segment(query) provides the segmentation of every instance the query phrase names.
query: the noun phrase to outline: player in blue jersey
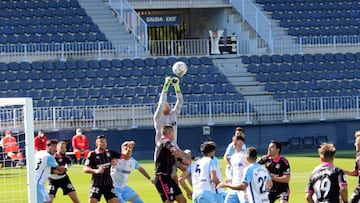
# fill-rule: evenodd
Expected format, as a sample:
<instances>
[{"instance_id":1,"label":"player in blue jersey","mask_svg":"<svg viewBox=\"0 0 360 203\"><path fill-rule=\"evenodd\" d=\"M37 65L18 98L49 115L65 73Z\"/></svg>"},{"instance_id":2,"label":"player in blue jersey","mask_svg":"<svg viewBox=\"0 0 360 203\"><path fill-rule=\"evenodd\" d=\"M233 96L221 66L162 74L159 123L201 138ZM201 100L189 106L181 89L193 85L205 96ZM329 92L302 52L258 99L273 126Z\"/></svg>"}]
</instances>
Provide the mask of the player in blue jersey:
<instances>
[{"instance_id":1,"label":"player in blue jersey","mask_svg":"<svg viewBox=\"0 0 360 203\"><path fill-rule=\"evenodd\" d=\"M246 160L249 165L244 169L244 176L241 182L237 184L221 183L218 186L218 188L224 187L228 187L234 190L246 190L248 201L250 203L269 203L268 191L272 186L272 180L267 170L255 161L257 161L257 150L253 147L251 147L246 150Z\"/></svg>"},{"instance_id":2,"label":"player in blue jersey","mask_svg":"<svg viewBox=\"0 0 360 203\"><path fill-rule=\"evenodd\" d=\"M42 150L37 152L35 155L35 169L36 175L37 189L36 187L37 193L37 203L50 203L51 199L48 193L45 188L44 184L45 184L52 169L53 167L57 172L62 173L66 172L65 171L65 167L58 164L53 156L53 155L56 151L57 141L55 140L48 140L46 143L46 150Z\"/></svg>"},{"instance_id":3,"label":"player in blue jersey","mask_svg":"<svg viewBox=\"0 0 360 203\"><path fill-rule=\"evenodd\" d=\"M193 203L210 203L214 202L213 186L212 181L217 185L220 182L216 174L217 166L216 160L212 158L215 156L216 148L216 143L211 141L207 141L200 145L200 150L203 155L201 158L195 161L188 167L186 171L184 171L179 179L180 185L185 189L188 198L193 200ZM185 181L191 174L192 185L193 191L190 190Z\"/></svg>"},{"instance_id":4,"label":"player in blue jersey","mask_svg":"<svg viewBox=\"0 0 360 203\"><path fill-rule=\"evenodd\" d=\"M143 203L143 200L139 196L128 184L128 180L129 176L133 170L137 169L141 173L149 180L153 183L153 181L148 173L144 168L140 166L139 162L132 157L132 152L135 142L133 141L127 141L122 143L121 148L121 155L120 159L114 159L111 168L111 176L113 181L113 185L117 194L120 203L130 202L137 203Z\"/></svg>"},{"instance_id":5,"label":"player in blue jersey","mask_svg":"<svg viewBox=\"0 0 360 203\"><path fill-rule=\"evenodd\" d=\"M348 196L347 183L345 179L345 175L343 171L339 168L334 166L333 163L335 156L336 149L333 144L327 143L323 143L318 150L321 164L314 169L309 179L306 190L306 199L308 203L320 202L325 203L336 203L340 202L339 197L341 197L343 203L348 203Z\"/></svg>"}]
</instances>

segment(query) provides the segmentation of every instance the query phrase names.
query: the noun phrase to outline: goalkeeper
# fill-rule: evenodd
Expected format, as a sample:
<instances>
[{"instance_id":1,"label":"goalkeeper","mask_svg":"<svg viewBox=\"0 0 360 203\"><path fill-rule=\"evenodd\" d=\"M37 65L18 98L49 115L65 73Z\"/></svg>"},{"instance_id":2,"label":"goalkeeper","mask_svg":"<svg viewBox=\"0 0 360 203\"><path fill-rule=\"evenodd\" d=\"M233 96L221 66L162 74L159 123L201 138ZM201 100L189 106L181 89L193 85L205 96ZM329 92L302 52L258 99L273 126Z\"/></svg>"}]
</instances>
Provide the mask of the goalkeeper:
<instances>
[{"instance_id":1,"label":"goalkeeper","mask_svg":"<svg viewBox=\"0 0 360 203\"><path fill-rule=\"evenodd\" d=\"M174 131L174 136L172 142L174 144L177 146L177 117L180 113L183 103L183 97L179 84L179 78L175 77L166 77L162 91L160 95L159 101L156 108L153 119L154 121L154 126L156 134L155 135L155 144L158 144L162 135L161 130L164 125L170 125L173 127ZM175 105L171 110L169 104L167 100L167 95L169 88L171 84L173 85L176 93L177 100Z\"/></svg>"}]
</instances>

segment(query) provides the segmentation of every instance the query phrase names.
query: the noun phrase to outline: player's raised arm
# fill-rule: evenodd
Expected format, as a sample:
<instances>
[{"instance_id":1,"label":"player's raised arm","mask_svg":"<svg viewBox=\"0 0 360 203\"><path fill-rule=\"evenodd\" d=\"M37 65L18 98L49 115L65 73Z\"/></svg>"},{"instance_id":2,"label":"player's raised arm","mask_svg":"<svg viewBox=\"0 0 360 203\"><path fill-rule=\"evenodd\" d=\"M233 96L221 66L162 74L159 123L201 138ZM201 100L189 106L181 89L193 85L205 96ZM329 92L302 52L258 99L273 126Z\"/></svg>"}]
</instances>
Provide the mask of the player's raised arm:
<instances>
[{"instance_id":1,"label":"player's raised arm","mask_svg":"<svg viewBox=\"0 0 360 203\"><path fill-rule=\"evenodd\" d=\"M171 81L176 93L177 100L173 110L175 111L177 115L179 115L184 101L183 100L183 96L181 92L180 83L179 85L180 81L178 77L173 77Z\"/></svg>"},{"instance_id":2,"label":"player's raised arm","mask_svg":"<svg viewBox=\"0 0 360 203\"><path fill-rule=\"evenodd\" d=\"M162 91L160 95L159 101L157 105L157 107L154 113L154 119L155 121L159 119L162 114L163 108L167 100L167 95L169 87L171 83L171 77L166 77L164 83Z\"/></svg>"}]
</instances>

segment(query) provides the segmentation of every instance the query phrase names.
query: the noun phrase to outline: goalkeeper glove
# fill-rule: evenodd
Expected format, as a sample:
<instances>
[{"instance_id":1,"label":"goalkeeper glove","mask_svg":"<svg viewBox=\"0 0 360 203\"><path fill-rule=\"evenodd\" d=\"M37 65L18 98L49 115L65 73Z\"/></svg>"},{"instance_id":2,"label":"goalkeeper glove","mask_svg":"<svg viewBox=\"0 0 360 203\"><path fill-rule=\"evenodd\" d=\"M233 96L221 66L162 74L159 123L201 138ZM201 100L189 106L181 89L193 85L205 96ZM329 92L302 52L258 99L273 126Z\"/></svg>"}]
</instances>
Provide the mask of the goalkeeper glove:
<instances>
[{"instance_id":1,"label":"goalkeeper glove","mask_svg":"<svg viewBox=\"0 0 360 203\"><path fill-rule=\"evenodd\" d=\"M176 92L181 92L181 90L179 84L179 78L177 77L173 77L172 79L172 83Z\"/></svg>"},{"instance_id":2,"label":"goalkeeper glove","mask_svg":"<svg viewBox=\"0 0 360 203\"><path fill-rule=\"evenodd\" d=\"M166 92L164 93L168 92L168 89L170 85L171 81L171 77L166 77L165 80L163 88L163 92Z\"/></svg>"}]
</instances>

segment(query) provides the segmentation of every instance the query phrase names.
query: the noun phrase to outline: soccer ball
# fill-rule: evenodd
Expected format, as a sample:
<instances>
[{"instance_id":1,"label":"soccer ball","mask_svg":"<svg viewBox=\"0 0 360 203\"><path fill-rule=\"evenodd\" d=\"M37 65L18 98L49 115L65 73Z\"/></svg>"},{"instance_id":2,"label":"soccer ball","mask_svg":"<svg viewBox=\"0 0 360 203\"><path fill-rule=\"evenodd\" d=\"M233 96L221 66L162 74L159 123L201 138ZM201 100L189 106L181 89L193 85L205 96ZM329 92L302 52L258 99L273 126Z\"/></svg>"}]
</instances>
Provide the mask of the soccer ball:
<instances>
[{"instance_id":1,"label":"soccer ball","mask_svg":"<svg viewBox=\"0 0 360 203\"><path fill-rule=\"evenodd\" d=\"M173 64L172 69L173 73L178 76L181 77L185 75L187 71L187 66L184 62L180 61L177 61L177 62Z\"/></svg>"}]
</instances>

